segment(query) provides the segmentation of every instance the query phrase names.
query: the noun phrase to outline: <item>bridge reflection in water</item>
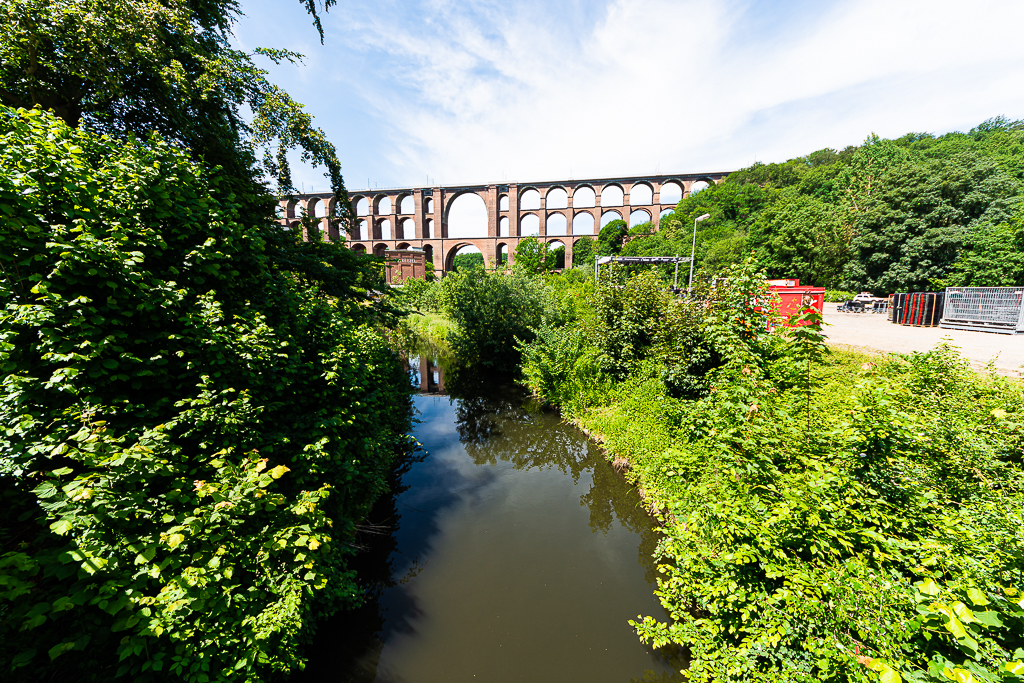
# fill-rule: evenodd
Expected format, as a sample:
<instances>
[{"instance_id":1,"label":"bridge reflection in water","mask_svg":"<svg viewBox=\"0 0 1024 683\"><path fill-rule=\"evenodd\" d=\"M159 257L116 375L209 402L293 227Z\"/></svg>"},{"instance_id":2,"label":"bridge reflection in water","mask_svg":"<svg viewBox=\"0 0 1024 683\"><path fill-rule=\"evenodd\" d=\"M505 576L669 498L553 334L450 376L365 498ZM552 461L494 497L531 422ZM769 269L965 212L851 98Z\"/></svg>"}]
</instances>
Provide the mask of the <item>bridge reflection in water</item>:
<instances>
[{"instance_id":1,"label":"bridge reflection in water","mask_svg":"<svg viewBox=\"0 0 1024 683\"><path fill-rule=\"evenodd\" d=\"M594 237L606 223L619 218L632 225L649 221L658 230L660 218L701 184L718 184L728 172L666 174L578 180L362 190L349 193L356 216L347 231L329 217L341 215L331 193L308 193L279 201L277 221L298 231L303 215L320 219L315 227L328 242L344 238L351 249L382 256L386 250L422 249L438 275L451 270L456 252L466 247L478 248L487 263L513 262L515 248L521 239L531 236L565 250L566 265L571 265L574 243L584 236ZM449 235L449 220L453 203L467 195L473 196L487 216L475 235L461 236Z\"/></svg>"},{"instance_id":2,"label":"bridge reflection in water","mask_svg":"<svg viewBox=\"0 0 1024 683\"><path fill-rule=\"evenodd\" d=\"M412 356L404 360L406 369L412 376L412 384L419 387L419 394L446 396L444 380L444 367L425 354L418 357Z\"/></svg>"}]
</instances>

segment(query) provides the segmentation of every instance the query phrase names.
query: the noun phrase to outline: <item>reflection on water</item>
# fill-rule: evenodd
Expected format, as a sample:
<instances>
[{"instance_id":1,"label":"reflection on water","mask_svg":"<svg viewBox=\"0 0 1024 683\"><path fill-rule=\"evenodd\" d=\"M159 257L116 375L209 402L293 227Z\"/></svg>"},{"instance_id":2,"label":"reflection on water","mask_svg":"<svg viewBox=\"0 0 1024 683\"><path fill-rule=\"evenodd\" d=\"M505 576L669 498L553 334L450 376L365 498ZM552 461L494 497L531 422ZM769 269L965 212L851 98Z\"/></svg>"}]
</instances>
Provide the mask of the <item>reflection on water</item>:
<instances>
[{"instance_id":1,"label":"reflection on water","mask_svg":"<svg viewBox=\"0 0 1024 683\"><path fill-rule=\"evenodd\" d=\"M367 590L364 607L333 618L322 627L310 649L310 667L297 679L312 681L420 683L450 681L678 681L681 664L642 646L626 621L641 614L664 614L654 597L655 569L650 557L657 539L638 499L584 435L509 389L484 392L488 379L469 376L423 354L409 356L410 379L423 391L415 400L420 419L414 432L424 449L402 463L392 479L392 493L379 501L355 540L361 550L352 563Z\"/></svg>"}]
</instances>

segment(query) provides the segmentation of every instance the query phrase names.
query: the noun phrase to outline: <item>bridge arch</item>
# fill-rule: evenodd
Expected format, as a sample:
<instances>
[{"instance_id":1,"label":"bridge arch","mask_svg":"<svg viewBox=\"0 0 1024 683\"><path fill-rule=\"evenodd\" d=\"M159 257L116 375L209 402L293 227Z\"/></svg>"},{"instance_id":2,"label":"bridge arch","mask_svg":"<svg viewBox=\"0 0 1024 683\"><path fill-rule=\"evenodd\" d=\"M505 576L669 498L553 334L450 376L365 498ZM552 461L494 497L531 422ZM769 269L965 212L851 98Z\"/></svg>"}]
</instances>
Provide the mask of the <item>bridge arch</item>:
<instances>
[{"instance_id":1,"label":"bridge arch","mask_svg":"<svg viewBox=\"0 0 1024 683\"><path fill-rule=\"evenodd\" d=\"M411 239L417 237L415 234L415 221L411 218L406 218L399 221L399 229L394 237L397 239Z\"/></svg>"},{"instance_id":2,"label":"bridge arch","mask_svg":"<svg viewBox=\"0 0 1024 683\"><path fill-rule=\"evenodd\" d=\"M307 217L313 217L322 218L325 213L325 208L323 203L319 197L312 197L307 200L305 208Z\"/></svg>"},{"instance_id":3,"label":"bridge arch","mask_svg":"<svg viewBox=\"0 0 1024 683\"><path fill-rule=\"evenodd\" d=\"M693 194L716 185L717 183L713 177L709 176L700 176L694 178L687 184L686 189L687 194Z\"/></svg>"},{"instance_id":4,"label":"bridge arch","mask_svg":"<svg viewBox=\"0 0 1024 683\"><path fill-rule=\"evenodd\" d=\"M591 211L576 211L573 217L572 226L572 235L591 235L595 233L595 229L596 222L595 213Z\"/></svg>"},{"instance_id":5,"label":"bridge arch","mask_svg":"<svg viewBox=\"0 0 1024 683\"><path fill-rule=\"evenodd\" d=\"M553 251L560 248L562 249L562 253L558 255L558 259L555 264L555 269L563 269L566 267L567 257L569 251L565 243L559 239L548 240L548 250Z\"/></svg>"},{"instance_id":6,"label":"bridge arch","mask_svg":"<svg viewBox=\"0 0 1024 683\"><path fill-rule=\"evenodd\" d=\"M568 220L564 212L558 211L547 213L546 220L546 226L545 233L549 235L566 235L568 232Z\"/></svg>"},{"instance_id":7,"label":"bridge arch","mask_svg":"<svg viewBox=\"0 0 1024 683\"><path fill-rule=\"evenodd\" d=\"M587 184L580 184L574 189L573 196L573 208L584 208L596 206L596 200L597 194L593 185Z\"/></svg>"},{"instance_id":8,"label":"bridge arch","mask_svg":"<svg viewBox=\"0 0 1024 683\"><path fill-rule=\"evenodd\" d=\"M370 212L370 201L368 197L356 195L352 200L355 210L357 216L367 216Z\"/></svg>"},{"instance_id":9,"label":"bridge arch","mask_svg":"<svg viewBox=\"0 0 1024 683\"><path fill-rule=\"evenodd\" d=\"M404 250L409 249L411 245L410 244L406 242L402 242L397 245L397 249L400 250Z\"/></svg>"},{"instance_id":10,"label":"bridge arch","mask_svg":"<svg viewBox=\"0 0 1024 683\"><path fill-rule=\"evenodd\" d=\"M662 205L675 205L684 197L684 186L681 180L675 179L671 179L664 182L661 186L659 194L659 203Z\"/></svg>"},{"instance_id":11,"label":"bridge arch","mask_svg":"<svg viewBox=\"0 0 1024 683\"><path fill-rule=\"evenodd\" d=\"M383 257L388 248L388 245L383 243L379 243L373 246L373 250L374 256Z\"/></svg>"},{"instance_id":12,"label":"bridge arch","mask_svg":"<svg viewBox=\"0 0 1024 683\"><path fill-rule=\"evenodd\" d=\"M652 185L645 181L641 181L633 184L630 188L629 197L629 202L631 206L645 206L653 204L653 195L654 191Z\"/></svg>"},{"instance_id":13,"label":"bridge arch","mask_svg":"<svg viewBox=\"0 0 1024 683\"><path fill-rule=\"evenodd\" d=\"M541 206L540 200L541 196L539 190L534 187L526 187L519 193L519 211L526 211L539 210Z\"/></svg>"},{"instance_id":14,"label":"bridge arch","mask_svg":"<svg viewBox=\"0 0 1024 683\"><path fill-rule=\"evenodd\" d=\"M366 246L362 244L356 244L352 246L352 251L356 253L366 255Z\"/></svg>"},{"instance_id":15,"label":"bridge arch","mask_svg":"<svg viewBox=\"0 0 1024 683\"><path fill-rule=\"evenodd\" d=\"M442 225L447 229L440 235L458 239L486 235L489 215L485 193L475 190L467 189L453 193L445 198L445 205ZM478 235L453 234L453 209L458 223L467 222L472 222L479 231ZM454 232L457 233L461 232L463 226L456 224ZM456 203L460 200L464 200L456 208ZM466 200L471 196L475 200Z\"/></svg>"},{"instance_id":16,"label":"bridge arch","mask_svg":"<svg viewBox=\"0 0 1024 683\"><path fill-rule=\"evenodd\" d=\"M380 194L375 197L373 201L373 210L375 215L386 215L391 213L391 198L385 194Z\"/></svg>"},{"instance_id":17,"label":"bridge arch","mask_svg":"<svg viewBox=\"0 0 1024 683\"><path fill-rule=\"evenodd\" d=\"M600 195L602 207L615 206L623 206L624 200L624 191L622 186L618 183L610 183L602 188Z\"/></svg>"},{"instance_id":18,"label":"bridge arch","mask_svg":"<svg viewBox=\"0 0 1024 683\"><path fill-rule=\"evenodd\" d=\"M505 212L509 211L509 198L507 194L501 194L498 199L498 208L499 212Z\"/></svg>"},{"instance_id":19,"label":"bridge arch","mask_svg":"<svg viewBox=\"0 0 1024 683\"><path fill-rule=\"evenodd\" d=\"M622 216L620 212L616 210L610 210L608 211L604 211L601 216L600 227L602 228L609 223L615 220L622 220Z\"/></svg>"},{"instance_id":20,"label":"bridge arch","mask_svg":"<svg viewBox=\"0 0 1024 683\"><path fill-rule=\"evenodd\" d=\"M564 187L555 185L549 188L545 195L545 209L563 209L568 208L568 193Z\"/></svg>"},{"instance_id":21,"label":"bridge arch","mask_svg":"<svg viewBox=\"0 0 1024 683\"><path fill-rule=\"evenodd\" d=\"M540 233L540 218L538 214L534 212L528 212L520 215L519 224L519 230L518 235L523 237L530 236L538 236Z\"/></svg>"},{"instance_id":22,"label":"bridge arch","mask_svg":"<svg viewBox=\"0 0 1024 683\"><path fill-rule=\"evenodd\" d=\"M652 219L651 213L646 210L646 209L634 209L630 214L629 223L629 227L631 228L644 223L650 223Z\"/></svg>"},{"instance_id":23,"label":"bridge arch","mask_svg":"<svg viewBox=\"0 0 1024 683\"><path fill-rule=\"evenodd\" d=\"M415 214L415 200L411 193L403 193L398 195L396 199L397 213L404 215L411 215Z\"/></svg>"},{"instance_id":24,"label":"bridge arch","mask_svg":"<svg viewBox=\"0 0 1024 683\"><path fill-rule=\"evenodd\" d=\"M473 241L467 240L457 242L452 246L448 247L444 262L444 270L446 273L454 271L454 260L459 251L467 247L472 247L484 253L478 244ZM484 254L485 262L486 265L486 254Z\"/></svg>"},{"instance_id":25,"label":"bridge arch","mask_svg":"<svg viewBox=\"0 0 1024 683\"><path fill-rule=\"evenodd\" d=\"M510 258L511 256L508 243L503 242L497 242L495 249L495 267L497 268L502 266L502 264L509 264Z\"/></svg>"}]
</instances>

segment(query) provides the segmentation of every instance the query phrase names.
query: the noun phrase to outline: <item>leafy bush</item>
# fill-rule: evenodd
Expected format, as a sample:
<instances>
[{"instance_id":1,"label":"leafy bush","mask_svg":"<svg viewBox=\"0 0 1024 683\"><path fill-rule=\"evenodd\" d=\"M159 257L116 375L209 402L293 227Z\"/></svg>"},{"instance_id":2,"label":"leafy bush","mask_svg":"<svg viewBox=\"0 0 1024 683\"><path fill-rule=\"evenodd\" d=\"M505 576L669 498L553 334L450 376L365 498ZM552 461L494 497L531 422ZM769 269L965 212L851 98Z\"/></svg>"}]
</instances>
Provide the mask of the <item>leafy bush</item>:
<instances>
[{"instance_id":1,"label":"leafy bush","mask_svg":"<svg viewBox=\"0 0 1024 683\"><path fill-rule=\"evenodd\" d=\"M825 302L843 302L851 300L857 294L854 292L840 290L826 289L825 296Z\"/></svg>"},{"instance_id":2,"label":"leafy bush","mask_svg":"<svg viewBox=\"0 0 1024 683\"><path fill-rule=\"evenodd\" d=\"M1024 671L1024 384L994 375L976 375L951 347L879 360L848 352L827 352L817 311L805 310L784 329L771 317L765 276L751 260L731 267L715 285L692 302L662 301L649 274L632 280L633 291L597 288L593 297L599 325L584 316L569 326L544 328L524 351L524 375L530 386L603 441L609 457L627 459L632 479L663 526L658 596L671 617L667 622L649 615L632 621L643 641L659 647L673 644L688 649L691 664L684 674L692 681L960 681L1021 681ZM678 392L672 385L671 367L701 361L695 347L716 356L691 377L701 382L693 392ZM599 365L609 351L600 344L628 349L615 367ZM602 340L601 333L619 320L621 328ZM627 312L626 299L645 302ZM639 334L644 324L652 326L652 336Z\"/></svg>"},{"instance_id":3,"label":"leafy bush","mask_svg":"<svg viewBox=\"0 0 1024 683\"><path fill-rule=\"evenodd\" d=\"M72 130L46 113L2 108L0 114L0 365L0 499L6 510L0 528L0 630L5 644L0 664L16 681L74 677L85 680L176 678L184 681L261 680L302 667L299 647L318 618L361 599L352 573L346 569L347 537L383 488L392 457L406 442L408 390L399 362L370 324L375 311L367 290L382 288L378 272L363 267L363 258L332 244L303 244L274 224L244 216L212 175L160 139L122 143Z\"/></svg>"},{"instance_id":4,"label":"leafy bush","mask_svg":"<svg viewBox=\"0 0 1024 683\"><path fill-rule=\"evenodd\" d=\"M521 270L515 270L510 273L489 273L476 269L448 274L441 280L438 301L440 310L455 326L454 332L450 333L447 340L457 359L464 365L485 367L507 372L513 371L519 361L518 341L532 341L536 331L554 312L548 291L541 279Z\"/></svg>"},{"instance_id":5,"label":"leafy bush","mask_svg":"<svg viewBox=\"0 0 1024 683\"><path fill-rule=\"evenodd\" d=\"M440 284L436 281L431 281L413 278L405 281L401 287L394 287L390 290L399 304L407 308L423 311L438 311L438 297L440 290Z\"/></svg>"}]
</instances>

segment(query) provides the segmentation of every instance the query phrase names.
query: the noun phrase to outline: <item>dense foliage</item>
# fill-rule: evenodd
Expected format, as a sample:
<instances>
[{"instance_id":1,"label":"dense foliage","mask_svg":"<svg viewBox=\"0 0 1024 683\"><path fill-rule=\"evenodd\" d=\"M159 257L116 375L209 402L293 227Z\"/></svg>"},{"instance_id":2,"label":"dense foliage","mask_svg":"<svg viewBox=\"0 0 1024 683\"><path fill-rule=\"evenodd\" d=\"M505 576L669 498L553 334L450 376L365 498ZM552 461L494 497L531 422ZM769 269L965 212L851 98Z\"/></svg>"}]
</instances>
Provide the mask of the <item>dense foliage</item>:
<instances>
[{"instance_id":1,"label":"dense foliage","mask_svg":"<svg viewBox=\"0 0 1024 683\"><path fill-rule=\"evenodd\" d=\"M1020 681L1024 677L1024 393L1020 381L970 371L953 349L942 346L928 353L872 359L847 352L829 352L823 341L820 316L810 308L785 329L771 316L766 278L750 260L728 268L716 284L689 301L670 298L654 273L639 274L624 282L565 282L555 289L558 301L572 301L575 315L547 323L523 350L523 376L533 390L604 442L610 456L631 463L629 475L662 525L658 595L671 618L639 617L633 623L645 643L685 646L691 660L685 676L692 681Z\"/></svg>"},{"instance_id":2,"label":"dense foliage","mask_svg":"<svg viewBox=\"0 0 1024 683\"><path fill-rule=\"evenodd\" d=\"M488 272L479 267L451 272L438 282L413 281L395 293L399 303L415 314L408 324L422 336L431 337L430 325L435 325L442 337L432 340L450 351L459 365L476 370L485 369L506 374L514 373L519 362L517 343L521 340L531 341L537 329L556 312L549 293L542 280L519 267L509 272ZM445 324L438 326L430 314L441 314Z\"/></svg>"},{"instance_id":3,"label":"dense foliage","mask_svg":"<svg viewBox=\"0 0 1024 683\"><path fill-rule=\"evenodd\" d=\"M947 286L1024 286L1024 234L1021 201L1024 184L1024 122L995 118L968 132L942 135L911 134L892 141L871 135L863 145L838 152L826 149L779 164L757 164L729 175L726 181L683 199L673 213L662 218L659 233L646 235L647 229L634 228L622 247L608 241L605 251L627 255L689 254L693 218L708 212L712 217L697 226L697 262L709 275L755 251L771 277L799 278L806 284L886 295L896 291L934 290Z\"/></svg>"},{"instance_id":4,"label":"dense foliage","mask_svg":"<svg viewBox=\"0 0 1024 683\"><path fill-rule=\"evenodd\" d=\"M0 528L0 663L7 680L109 680L122 673L136 680L264 680L302 665L300 646L320 617L360 599L354 575L346 569L347 540L367 507L379 495L408 423L408 389L400 364L373 325L378 315L370 290L384 288L379 272L363 267L363 258L332 244L303 243L223 190L223 178L155 135L144 141L120 141L72 129L47 113L0 108L0 364L0 496L5 511Z\"/></svg>"},{"instance_id":5,"label":"dense foliage","mask_svg":"<svg viewBox=\"0 0 1024 683\"><path fill-rule=\"evenodd\" d=\"M258 48L248 54L232 47L231 27L241 11L236 0L0 0L0 103L12 107L49 109L71 126L122 137L131 133L145 137L155 130L166 140L189 150L194 160L222 168L222 191L233 192L246 211L270 213L260 176L275 178L282 195L293 191L286 152L300 148L303 160L324 166L334 194L337 225L353 217L335 148L300 105L287 92L266 80L267 72L256 65L256 57L278 62L299 62L303 56L287 50ZM300 0L314 17L316 27L321 28L314 0Z\"/></svg>"},{"instance_id":6,"label":"dense foliage","mask_svg":"<svg viewBox=\"0 0 1024 683\"><path fill-rule=\"evenodd\" d=\"M516 270L523 272L537 274L547 273L565 266L565 251L564 246L551 248L549 243L540 241L535 237L526 237L517 243L513 257L513 263Z\"/></svg>"}]
</instances>

